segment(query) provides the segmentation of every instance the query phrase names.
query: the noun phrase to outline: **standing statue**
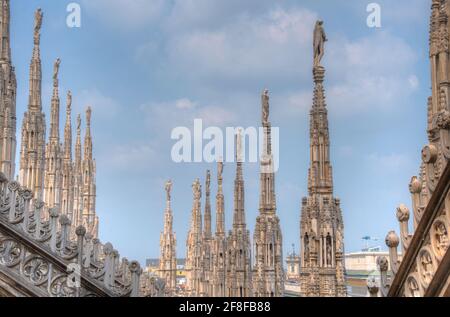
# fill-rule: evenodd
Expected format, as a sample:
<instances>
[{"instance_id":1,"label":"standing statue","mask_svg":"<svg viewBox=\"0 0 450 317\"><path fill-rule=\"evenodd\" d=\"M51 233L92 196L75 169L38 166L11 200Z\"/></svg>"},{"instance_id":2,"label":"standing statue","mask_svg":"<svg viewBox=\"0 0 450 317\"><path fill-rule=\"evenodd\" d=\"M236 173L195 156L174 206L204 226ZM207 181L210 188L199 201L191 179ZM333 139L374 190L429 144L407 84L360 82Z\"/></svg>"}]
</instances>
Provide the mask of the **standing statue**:
<instances>
[{"instance_id":1,"label":"standing statue","mask_svg":"<svg viewBox=\"0 0 450 317\"><path fill-rule=\"evenodd\" d=\"M192 186L193 189L194 199L198 201L201 197L201 187L199 179L196 179Z\"/></svg>"},{"instance_id":2,"label":"standing statue","mask_svg":"<svg viewBox=\"0 0 450 317\"><path fill-rule=\"evenodd\" d=\"M67 93L67 110L69 113L72 105L72 94L70 90Z\"/></svg>"},{"instance_id":3,"label":"standing statue","mask_svg":"<svg viewBox=\"0 0 450 317\"><path fill-rule=\"evenodd\" d=\"M166 194L166 200L169 201L171 200L171 193L173 184L171 180L167 181L169 182L166 182L165 186Z\"/></svg>"},{"instance_id":4,"label":"standing statue","mask_svg":"<svg viewBox=\"0 0 450 317\"><path fill-rule=\"evenodd\" d=\"M206 190L208 191L210 190L211 174L210 170L207 170L206 185Z\"/></svg>"},{"instance_id":5,"label":"standing statue","mask_svg":"<svg viewBox=\"0 0 450 317\"><path fill-rule=\"evenodd\" d=\"M89 127L91 123L92 112L92 108L89 106L86 111L86 117L87 123L86 123Z\"/></svg>"},{"instance_id":6,"label":"standing statue","mask_svg":"<svg viewBox=\"0 0 450 317\"><path fill-rule=\"evenodd\" d=\"M320 20L316 22L316 23L314 31L314 37L313 41L314 51L314 67L320 66L320 63L324 55L324 45L327 40L328 42L323 26L323 21Z\"/></svg>"},{"instance_id":7,"label":"standing statue","mask_svg":"<svg viewBox=\"0 0 450 317\"><path fill-rule=\"evenodd\" d=\"M34 36L35 44L38 44L39 42L40 31L42 26L43 14L42 10L39 8L35 13L35 17L34 32Z\"/></svg>"},{"instance_id":8,"label":"standing statue","mask_svg":"<svg viewBox=\"0 0 450 317\"><path fill-rule=\"evenodd\" d=\"M77 131L80 131L81 129L81 116L82 115L78 114L77 119Z\"/></svg>"},{"instance_id":9,"label":"standing statue","mask_svg":"<svg viewBox=\"0 0 450 317\"><path fill-rule=\"evenodd\" d=\"M218 180L222 181L220 180L222 180L223 168L223 163L224 162L220 161L218 163Z\"/></svg>"},{"instance_id":10,"label":"standing statue","mask_svg":"<svg viewBox=\"0 0 450 317\"><path fill-rule=\"evenodd\" d=\"M55 61L54 66L53 79L55 87L57 84L58 77L60 65L61 64L61 60L59 58Z\"/></svg>"},{"instance_id":11,"label":"standing statue","mask_svg":"<svg viewBox=\"0 0 450 317\"><path fill-rule=\"evenodd\" d=\"M262 119L263 125L268 124L269 122L269 99L270 101L269 91L266 89L265 89L262 95L262 113L263 117Z\"/></svg>"},{"instance_id":12,"label":"standing statue","mask_svg":"<svg viewBox=\"0 0 450 317\"><path fill-rule=\"evenodd\" d=\"M236 149L237 153L236 154L238 164L243 162L243 155L242 138L242 129L238 129L238 131L236 137Z\"/></svg>"}]
</instances>

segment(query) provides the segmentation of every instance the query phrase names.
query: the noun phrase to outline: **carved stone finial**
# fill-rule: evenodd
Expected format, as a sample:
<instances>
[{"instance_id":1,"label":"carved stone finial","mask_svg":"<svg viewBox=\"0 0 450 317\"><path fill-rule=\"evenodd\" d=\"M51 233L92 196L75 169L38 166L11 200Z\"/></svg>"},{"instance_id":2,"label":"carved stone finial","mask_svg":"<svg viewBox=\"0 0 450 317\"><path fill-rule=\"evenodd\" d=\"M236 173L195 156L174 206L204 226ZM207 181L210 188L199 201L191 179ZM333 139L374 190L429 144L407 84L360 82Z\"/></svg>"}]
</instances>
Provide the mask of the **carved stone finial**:
<instances>
[{"instance_id":1,"label":"carved stone finial","mask_svg":"<svg viewBox=\"0 0 450 317\"><path fill-rule=\"evenodd\" d=\"M49 215L51 218L55 218L59 217L59 208L55 207L50 209L49 210Z\"/></svg>"},{"instance_id":2,"label":"carved stone finial","mask_svg":"<svg viewBox=\"0 0 450 317\"><path fill-rule=\"evenodd\" d=\"M86 235L86 228L83 226L78 226L76 229L76 235L80 237L81 235L81 237Z\"/></svg>"},{"instance_id":3,"label":"carved stone finial","mask_svg":"<svg viewBox=\"0 0 450 317\"><path fill-rule=\"evenodd\" d=\"M395 232L396 231L390 231L387 235L385 239L386 245L390 248L397 248L399 244L399 238Z\"/></svg>"},{"instance_id":4,"label":"carved stone finial","mask_svg":"<svg viewBox=\"0 0 450 317\"><path fill-rule=\"evenodd\" d=\"M59 221L61 226L66 226L71 225L71 221L70 220L67 216L67 215L64 214L60 216Z\"/></svg>"},{"instance_id":5,"label":"carved stone finial","mask_svg":"<svg viewBox=\"0 0 450 317\"><path fill-rule=\"evenodd\" d=\"M139 273L141 268L139 262L135 261L132 261L129 266L130 271L133 273Z\"/></svg>"},{"instance_id":6,"label":"carved stone finial","mask_svg":"<svg viewBox=\"0 0 450 317\"><path fill-rule=\"evenodd\" d=\"M20 188L20 184L18 182L14 181L12 182L10 182L8 186L8 189L11 191L18 191Z\"/></svg>"},{"instance_id":7,"label":"carved stone finial","mask_svg":"<svg viewBox=\"0 0 450 317\"><path fill-rule=\"evenodd\" d=\"M369 292L372 298L373 297L377 297L379 291L379 287L377 282L375 278L373 276L369 278L367 282L367 287Z\"/></svg>"},{"instance_id":8,"label":"carved stone finial","mask_svg":"<svg viewBox=\"0 0 450 317\"><path fill-rule=\"evenodd\" d=\"M45 204L42 200L37 199L34 201L34 205L35 209L41 209L43 208Z\"/></svg>"},{"instance_id":9,"label":"carved stone finial","mask_svg":"<svg viewBox=\"0 0 450 317\"><path fill-rule=\"evenodd\" d=\"M417 194L421 192L422 190L422 183L417 176L413 176L410 183L409 188L411 194Z\"/></svg>"},{"instance_id":10,"label":"carved stone finial","mask_svg":"<svg viewBox=\"0 0 450 317\"><path fill-rule=\"evenodd\" d=\"M389 263L386 257L385 256L381 256L377 258L377 264L381 272L385 272L387 271L389 267Z\"/></svg>"},{"instance_id":11,"label":"carved stone finial","mask_svg":"<svg viewBox=\"0 0 450 317\"><path fill-rule=\"evenodd\" d=\"M112 253L114 249L112 244L108 242L108 243L105 244L103 248L103 251L105 255L108 255Z\"/></svg>"},{"instance_id":12,"label":"carved stone finial","mask_svg":"<svg viewBox=\"0 0 450 317\"><path fill-rule=\"evenodd\" d=\"M33 194L32 191L27 188L23 187L22 190L22 196L24 200L28 200L28 201L32 199L33 198Z\"/></svg>"},{"instance_id":13,"label":"carved stone finial","mask_svg":"<svg viewBox=\"0 0 450 317\"><path fill-rule=\"evenodd\" d=\"M397 209L397 213L396 213L398 221L401 222L406 222L409 220L410 216L410 212L407 206L403 204L401 204Z\"/></svg>"}]
</instances>

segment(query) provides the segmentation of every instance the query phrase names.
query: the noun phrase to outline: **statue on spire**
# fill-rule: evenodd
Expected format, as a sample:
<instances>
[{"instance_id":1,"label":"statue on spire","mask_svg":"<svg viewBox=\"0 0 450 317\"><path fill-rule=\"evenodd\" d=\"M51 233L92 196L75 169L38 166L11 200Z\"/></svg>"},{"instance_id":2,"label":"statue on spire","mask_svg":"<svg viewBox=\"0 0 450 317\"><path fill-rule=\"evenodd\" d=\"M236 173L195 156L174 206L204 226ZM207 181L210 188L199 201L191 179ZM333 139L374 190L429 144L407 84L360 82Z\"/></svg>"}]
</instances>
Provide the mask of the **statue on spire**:
<instances>
[{"instance_id":1,"label":"statue on spire","mask_svg":"<svg viewBox=\"0 0 450 317\"><path fill-rule=\"evenodd\" d=\"M325 42L328 41L323 26L323 21L319 20L316 23L314 31L314 37L313 41L314 51L314 67L316 67L320 66L320 63L324 55L324 50Z\"/></svg>"},{"instance_id":2,"label":"statue on spire","mask_svg":"<svg viewBox=\"0 0 450 317\"><path fill-rule=\"evenodd\" d=\"M69 113L71 109L72 103L72 94L70 90L67 93L67 112Z\"/></svg>"},{"instance_id":3,"label":"statue on spire","mask_svg":"<svg viewBox=\"0 0 450 317\"><path fill-rule=\"evenodd\" d=\"M210 170L207 170L206 185L206 192L208 193L210 190L211 177L211 173Z\"/></svg>"},{"instance_id":4,"label":"statue on spire","mask_svg":"<svg viewBox=\"0 0 450 317\"><path fill-rule=\"evenodd\" d=\"M242 129L238 129L236 136L236 159L237 163L242 163L243 161L243 154L242 135Z\"/></svg>"},{"instance_id":5,"label":"statue on spire","mask_svg":"<svg viewBox=\"0 0 450 317\"><path fill-rule=\"evenodd\" d=\"M268 89L265 89L262 95L262 114L263 116L262 121L263 125L265 125L269 123L269 102L270 96L269 98L269 93Z\"/></svg>"},{"instance_id":6,"label":"statue on spire","mask_svg":"<svg viewBox=\"0 0 450 317\"><path fill-rule=\"evenodd\" d=\"M59 58L55 60L54 67L53 78L54 86L56 87L58 84L58 78L59 70L61 62L61 61Z\"/></svg>"},{"instance_id":7,"label":"statue on spire","mask_svg":"<svg viewBox=\"0 0 450 317\"><path fill-rule=\"evenodd\" d=\"M166 200L169 202L171 199L171 193L173 184L171 180L167 181L169 182L166 182L165 186L166 194Z\"/></svg>"},{"instance_id":8,"label":"statue on spire","mask_svg":"<svg viewBox=\"0 0 450 317\"><path fill-rule=\"evenodd\" d=\"M39 43L40 35L40 31L42 26L43 14L42 10L39 8L35 13L34 35L34 42L37 46Z\"/></svg>"},{"instance_id":9,"label":"statue on spire","mask_svg":"<svg viewBox=\"0 0 450 317\"><path fill-rule=\"evenodd\" d=\"M92 110L90 106L89 106L86 111L86 117L87 123L86 121L87 126L90 126L91 122Z\"/></svg>"},{"instance_id":10,"label":"statue on spire","mask_svg":"<svg viewBox=\"0 0 450 317\"><path fill-rule=\"evenodd\" d=\"M196 179L192 186L193 190L194 198L194 200L199 201L201 197L201 187L199 179Z\"/></svg>"},{"instance_id":11,"label":"statue on spire","mask_svg":"<svg viewBox=\"0 0 450 317\"><path fill-rule=\"evenodd\" d=\"M82 115L78 114L77 119L77 128L78 134L81 130L81 116Z\"/></svg>"}]
</instances>

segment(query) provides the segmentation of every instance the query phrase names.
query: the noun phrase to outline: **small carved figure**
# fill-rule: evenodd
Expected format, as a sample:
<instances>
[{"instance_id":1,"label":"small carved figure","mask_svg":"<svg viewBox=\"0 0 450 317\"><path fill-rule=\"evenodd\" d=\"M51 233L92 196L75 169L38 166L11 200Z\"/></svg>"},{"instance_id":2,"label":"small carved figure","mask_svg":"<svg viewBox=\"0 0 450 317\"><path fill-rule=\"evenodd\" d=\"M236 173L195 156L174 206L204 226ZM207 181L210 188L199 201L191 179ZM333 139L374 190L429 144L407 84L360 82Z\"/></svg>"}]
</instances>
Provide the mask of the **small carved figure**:
<instances>
[{"instance_id":1,"label":"small carved figure","mask_svg":"<svg viewBox=\"0 0 450 317\"><path fill-rule=\"evenodd\" d=\"M433 265L431 255L427 252L423 252L421 255L420 260L422 267L422 276L425 282L428 283L432 280L433 274Z\"/></svg>"},{"instance_id":2,"label":"small carved figure","mask_svg":"<svg viewBox=\"0 0 450 317\"><path fill-rule=\"evenodd\" d=\"M199 179L198 179L193 183L192 187L193 189L194 199L199 200L201 197L201 187Z\"/></svg>"},{"instance_id":3,"label":"small carved figure","mask_svg":"<svg viewBox=\"0 0 450 317\"><path fill-rule=\"evenodd\" d=\"M55 83L56 83L56 82L58 78L59 71L61 60L59 58L55 61L54 66L53 79Z\"/></svg>"},{"instance_id":4,"label":"small carved figure","mask_svg":"<svg viewBox=\"0 0 450 317\"><path fill-rule=\"evenodd\" d=\"M262 120L263 124L267 124L269 121L269 99L270 101L269 91L266 89L265 89L262 95L262 110L263 118Z\"/></svg>"},{"instance_id":5,"label":"small carved figure","mask_svg":"<svg viewBox=\"0 0 450 317\"><path fill-rule=\"evenodd\" d=\"M319 66L322 59L324 55L324 45L327 40L328 40L325 33L323 26L323 21L320 20L316 22L316 23L314 31L314 39L313 43L314 49L314 65L315 67Z\"/></svg>"},{"instance_id":6,"label":"small carved figure","mask_svg":"<svg viewBox=\"0 0 450 317\"><path fill-rule=\"evenodd\" d=\"M449 243L447 230L444 224L445 223L440 222L439 223L436 228L436 237L437 247L442 254L445 254L449 246Z\"/></svg>"},{"instance_id":7,"label":"small carved figure","mask_svg":"<svg viewBox=\"0 0 450 317\"><path fill-rule=\"evenodd\" d=\"M72 95L71 91L68 91L67 96L67 110L70 111L72 104Z\"/></svg>"},{"instance_id":8,"label":"small carved figure","mask_svg":"<svg viewBox=\"0 0 450 317\"><path fill-rule=\"evenodd\" d=\"M42 26L43 14L41 9L40 8L35 12L35 16L34 33L34 39L36 44L40 42L39 41L40 31Z\"/></svg>"},{"instance_id":9,"label":"small carved figure","mask_svg":"<svg viewBox=\"0 0 450 317\"><path fill-rule=\"evenodd\" d=\"M171 193L172 187L173 185L171 180L167 181L169 182L166 182L165 188L166 192L166 197L167 201L170 201L171 199Z\"/></svg>"},{"instance_id":10,"label":"small carved figure","mask_svg":"<svg viewBox=\"0 0 450 317\"><path fill-rule=\"evenodd\" d=\"M409 291L412 297L420 297L420 291L419 286L417 282L414 278L410 278L408 281L408 285Z\"/></svg>"}]
</instances>

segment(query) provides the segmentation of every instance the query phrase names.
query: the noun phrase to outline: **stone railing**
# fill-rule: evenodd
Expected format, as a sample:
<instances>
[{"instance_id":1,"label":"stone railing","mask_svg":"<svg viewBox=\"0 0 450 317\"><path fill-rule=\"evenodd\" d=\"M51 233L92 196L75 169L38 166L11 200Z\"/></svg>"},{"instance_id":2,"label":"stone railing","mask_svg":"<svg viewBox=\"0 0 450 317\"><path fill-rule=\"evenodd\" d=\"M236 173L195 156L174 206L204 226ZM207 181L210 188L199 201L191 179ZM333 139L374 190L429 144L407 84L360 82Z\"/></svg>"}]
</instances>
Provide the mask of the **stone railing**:
<instances>
[{"instance_id":1,"label":"stone railing","mask_svg":"<svg viewBox=\"0 0 450 317\"><path fill-rule=\"evenodd\" d=\"M422 184L418 183L418 178L413 178L410 188L413 196L414 220L414 233L409 233L410 210L404 205L400 205L397 209L397 217L400 224L400 237L393 231L389 232L386 238L386 243L389 248L389 260L385 257L378 258L378 263L381 274L381 282L379 286L372 282L368 284L369 291L373 297L378 296L378 290L384 296L395 297L402 296L411 297L434 296L449 296L450 288L450 189L450 164L447 164L438 181L434 183L432 195L423 208L423 204L417 196L422 189ZM402 261L399 261L397 248L401 244L404 255ZM392 276L388 279L388 267L390 263Z\"/></svg>"},{"instance_id":2,"label":"stone railing","mask_svg":"<svg viewBox=\"0 0 450 317\"><path fill-rule=\"evenodd\" d=\"M49 209L47 220L43 220L44 202L37 200L33 200L33 193L14 181L10 182L4 175L0 173L0 287L13 296L72 297L87 297L108 296L115 297L140 296L140 276L142 271L138 262L134 261L130 263L126 258L120 259L118 251L109 243L101 244L99 240L86 233L86 229L82 226L73 228L68 217L60 214L57 208Z\"/></svg>"}]
</instances>

